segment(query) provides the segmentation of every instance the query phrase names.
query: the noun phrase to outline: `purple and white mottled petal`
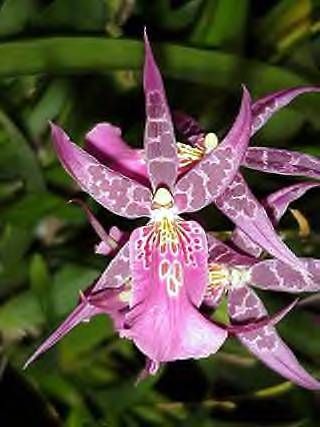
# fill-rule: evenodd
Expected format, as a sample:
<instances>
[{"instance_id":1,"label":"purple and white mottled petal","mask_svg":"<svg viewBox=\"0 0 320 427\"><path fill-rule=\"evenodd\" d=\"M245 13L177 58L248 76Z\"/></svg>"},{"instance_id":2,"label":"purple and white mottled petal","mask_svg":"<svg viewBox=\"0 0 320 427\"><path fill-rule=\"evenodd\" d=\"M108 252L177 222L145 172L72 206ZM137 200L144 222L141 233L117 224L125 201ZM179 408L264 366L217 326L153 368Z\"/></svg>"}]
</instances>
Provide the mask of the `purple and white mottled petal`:
<instances>
[{"instance_id":1,"label":"purple and white mottled petal","mask_svg":"<svg viewBox=\"0 0 320 427\"><path fill-rule=\"evenodd\" d=\"M310 155L288 150L264 147L249 147L245 154L241 165L251 169L262 171L262 172L294 176L303 176L320 180L320 161L317 157Z\"/></svg>"},{"instance_id":2,"label":"purple and white mottled petal","mask_svg":"<svg viewBox=\"0 0 320 427\"><path fill-rule=\"evenodd\" d=\"M250 270L251 278L251 284L256 287L262 289L280 291L291 293L310 292L316 292L320 291L320 260L309 258L301 258L301 260L305 266L305 270L309 271L309 276L307 278L301 271L292 269L291 267L276 259L262 261L252 266Z\"/></svg>"},{"instance_id":3,"label":"purple and white mottled petal","mask_svg":"<svg viewBox=\"0 0 320 427\"><path fill-rule=\"evenodd\" d=\"M189 171L177 182L175 192L175 199L180 212L190 212L199 210L212 202L217 197L222 194L235 177L244 154L249 142L251 122L251 99L248 92L244 87L240 111L230 131L218 147L205 156Z\"/></svg>"},{"instance_id":4,"label":"purple and white mottled petal","mask_svg":"<svg viewBox=\"0 0 320 427\"><path fill-rule=\"evenodd\" d=\"M115 254L128 240L130 234L121 230L117 227L116 226L112 226L109 231L108 235L113 241L113 243L108 242L104 240L95 246L95 253L106 256Z\"/></svg>"},{"instance_id":5,"label":"purple and white mottled petal","mask_svg":"<svg viewBox=\"0 0 320 427\"><path fill-rule=\"evenodd\" d=\"M311 182L303 182L282 188L282 189L271 194L265 199L260 202L265 208L268 215L274 226L276 226L284 214L291 203L304 195L307 191L320 185L319 183ZM257 258L262 254L262 248L257 244L245 233L237 226L231 236L231 241L236 247Z\"/></svg>"},{"instance_id":6,"label":"purple and white mottled petal","mask_svg":"<svg viewBox=\"0 0 320 427\"><path fill-rule=\"evenodd\" d=\"M151 202L152 196L151 191L146 187L110 169L102 164L92 156L71 141L64 131L56 125L52 124L52 137L57 154L64 168L74 179L82 189L93 197L98 202L113 213L129 218L133 218L150 215Z\"/></svg>"},{"instance_id":7,"label":"purple and white mottled petal","mask_svg":"<svg viewBox=\"0 0 320 427\"><path fill-rule=\"evenodd\" d=\"M315 379L301 366L292 352L279 336L276 330L273 326L266 326L256 331L238 334L237 337L248 349L253 354L269 367L284 377L297 384L308 389L315 390L320 388L320 383ZM267 316L267 312L262 302L252 289L245 286L231 289L230 288L228 304L229 313L232 324L241 325L257 320L261 319Z\"/></svg>"},{"instance_id":8,"label":"purple and white mottled petal","mask_svg":"<svg viewBox=\"0 0 320 427\"><path fill-rule=\"evenodd\" d=\"M197 308L202 301L207 283L207 248L205 234L199 225L194 222L180 221L172 226L176 228L172 235L172 240L164 239L161 243L161 236L154 223L135 230L130 236L130 259L133 295L130 304L132 308L126 317L127 328L121 332L121 336L132 339L140 350L150 359L159 362L181 359L206 357L216 352L227 337L226 331L201 315Z\"/></svg>"},{"instance_id":9,"label":"purple and white mottled petal","mask_svg":"<svg viewBox=\"0 0 320 427\"><path fill-rule=\"evenodd\" d=\"M203 300L203 304L208 307L215 309L218 307L222 300L226 292L227 288L226 286L222 284L223 285L209 286L211 285L208 286Z\"/></svg>"},{"instance_id":10,"label":"purple and white mottled petal","mask_svg":"<svg viewBox=\"0 0 320 427\"><path fill-rule=\"evenodd\" d=\"M154 191L160 186L167 186L173 192L174 186L177 176L179 164L173 126L161 75L154 58L147 36L145 31L144 39L145 43L144 85L146 109L146 125L144 139L144 152L149 178Z\"/></svg>"},{"instance_id":11,"label":"purple and white mottled petal","mask_svg":"<svg viewBox=\"0 0 320 427\"><path fill-rule=\"evenodd\" d=\"M279 110L287 105L298 96L306 93L315 92L320 92L320 87L310 86L305 86L303 87L299 87L287 89L275 92L257 100L257 101L252 104L252 124L251 135L254 135L260 128L264 126L269 119Z\"/></svg>"},{"instance_id":12,"label":"purple and white mottled petal","mask_svg":"<svg viewBox=\"0 0 320 427\"><path fill-rule=\"evenodd\" d=\"M130 267L129 256L130 250L128 241L119 251L113 258L92 289L92 292L95 292L105 288L116 288L120 287L130 279Z\"/></svg>"},{"instance_id":13,"label":"purple and white mottled petal","mask_svg":"<svg viewBox=\"0 0 320 427\"><path fill-rule=\"evenodd\" d=\"M102 313L109 314L113 320L116 328L122 328L125 314L120 312L129 304L121 300L121 293L124 289L124 285L120 288L103 290L103 294L95 295L93 294L94 285L84 293L80 293L80 301L78 305L56 330L44 341L27 361L23 367L26 368L36 359L42 354L58 342L74 328L83 322L88 322L92 317ZM95 302L103 300L103 305L100 306Z\"/></svg>"},{"instance_id":14,"label":"purple and white mottled petal","mask_svg":"<svg viewBox=\"0 0 320 427\"><path fill-rule=\"evenodd\" d=\"M143 159L143 150L135 149L131 147L122 139L121 129L105 122L98 124L86 134L85 141L85 150L103 164L125 176L133 179L144 184L147 184L147 172L145 163Z\"/></svg>"},{"instance_id":15,"label":"purple and white mottled petal","mask_svg":"<svg viewBox=\"0 0 320 427\"><path fill-rule=\"evenodd\" d=\"M253 257L242 254L239 253L225 243L221 241L214 237L213 233L207 233L208 248L209 260L210 263L217 263L238 266L242 265L247 266L251 265L257 261Z\"/></svg>"},{"instance_id":16,"label":"purple and white mottled petal","mask_svg":"<svg viewBox=\"0 0 320 427\"><path fill-rule=\"evenodd\" d=\"M205 133L196 120L183 112L179 111L173 111L173 121L175 126L177 130L190 145L195 145L204 139Z\"/></svg>"},{"instance_id":17,"label":"purple and white mottled petal","mask_svg":"<svg viewBox=\"0 0 320 427\"><path fill-rule=\"evenodd\" d=\"M250 238L270 254L288 264L296 268L300 268L304 269L303 265L290 249L286 246L274 230L273 226L264 209L253 195L240 173L238 173L236 177L221 196L215 200L216 206L228 217L243 231L250 236Z\"/></svg>"},{"instance_id":18,"label":"purple and white mottled petal","mask_svg":"<svg viewBox=\"0 0 320 427\"><path fill-rule=\"evenodd\" d=\"M295 184L283 188L278 191L271 194L265 199L261 201L267 212L269 217L275 226L277 225L291 203L303 196L309 190L320 186L320 184L315 182L303 182Z\"/></svg>"}]
</instances>

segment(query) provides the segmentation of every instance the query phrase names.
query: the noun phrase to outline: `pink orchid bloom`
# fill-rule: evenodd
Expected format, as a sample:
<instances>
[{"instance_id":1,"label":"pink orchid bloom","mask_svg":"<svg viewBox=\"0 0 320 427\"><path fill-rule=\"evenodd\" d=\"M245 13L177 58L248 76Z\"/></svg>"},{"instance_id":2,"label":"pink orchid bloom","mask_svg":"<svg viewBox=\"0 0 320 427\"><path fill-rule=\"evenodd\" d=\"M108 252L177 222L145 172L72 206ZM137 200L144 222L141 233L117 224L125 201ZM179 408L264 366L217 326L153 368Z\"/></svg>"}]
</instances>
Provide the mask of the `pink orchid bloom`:
<instances>
[{"instance_id":1,"label":"pink orchid bloom","mask_svg":"<svg viewBox=\"0 0 320 427\"><path fill-rule=\"evenodd\" d=\"M86 319L103 308L88 304L92 294L107 287L122 287L128 278L128 265L132 290L129 302L129 310L121 320L120 335L134 341L137 347L156 365L170 360L205 357L216 352L227 338L227 330L202 316L198 309L202 302L207 283L208 255L206 235L201 226L193 221L184 221L179 215L184 212L195 210L223 192L234 177L249 141L251 119L250 96L245 88L239 113L232 127L218 148L197 164L197 170L192 172L190 190L200 179L201 187L199 194L192 198L186 197L185 189L187 174L177 181L179 163L172 122L160 73L155 63L148 41L145 36L144 88L146 101L146 124L144 142L145 161L150 187L107 166L72 142L61 128L52 123L52 135L56 151L63 166L84 191L112 212L128 218L149 217L150 221L146 226L137 228L106 270L92 288L89 295L84 295L75 315L68 319L66 329L72 328L73 323ZM65 330L59 330L35 352L27 364L55 342ZM295 257L289 253L288 258L294 263ZM119 299L124 300L121 293Z\"/></svg>"},{"instance_id":2,"label":"pink orchid bloom","mask_svg":"<svg viewBox=\"0 0 320 427\"><path fill-rule=\"evenodd\" d=\"M258 245L275 257L292 265L292 258L279 240L263 207L254 196L248 187L239 170L234 179L222 194L218 196L213 195L212 202L233 222ZM122 140L120 130L107 123L100 123L86 137L87 151L98 152L101 159L129 176L133 176L145 182L147 178L146 167L142 150L133 149ZM206 134L195 120L183 113L179 112L174 115L175 127L188 140L189 144L178 143L179 174L183 175L187 170L186 178L181 180L185 191L191 197L199 195L201 186L201 180L194 176L192 171L196 171L195 165L210 153L216 150L217 140L213 133ZM272 148L258 147L248 147L241 161L241 165L266 172L297 176L305 176L320 179L320 161L316 157L291 151ZM276 92L260 99L251 105L252 120L250 133L252 137L279 109L287 105L299 95L310 92L320 92L320 87L306 86ZM113 138L116 133L117 139ZM105 142L110 140L110 144Z\"/></svg>"},{"instance_id":3,"label":"pink orchid bloom","mask_svg":"<svg viewBox=\"0 0 320 427\"><path fill-rule=\"evenodd\" d=\"M256 322L268 314L262 302L252 288L292 293L311 292L320 291L320 260L309 258L301 259L309 273L307 278L303 271L299 271L276 259L272 259L261 261L259 259L262 249L237 227L232 236L231 242L248 255L238 253L234 249L210 236L208 237L209 247L209 274L210 280L204 300L204 304L216 309L225 294L228 298L228 308L231 324L238 325L249 322ZM292 352L279 336L274 326L270 324L254 331L236 333L237 337L248 349L252 353L268 366L286 378L303 387L310 389L320 389L320 383L304 370L297 360ZM274 224L277 224L290 204L311 189L320 186L320 184L312 182L307 182L286 187L268 196L263 202Z\"/></svg>"}]
</instances>

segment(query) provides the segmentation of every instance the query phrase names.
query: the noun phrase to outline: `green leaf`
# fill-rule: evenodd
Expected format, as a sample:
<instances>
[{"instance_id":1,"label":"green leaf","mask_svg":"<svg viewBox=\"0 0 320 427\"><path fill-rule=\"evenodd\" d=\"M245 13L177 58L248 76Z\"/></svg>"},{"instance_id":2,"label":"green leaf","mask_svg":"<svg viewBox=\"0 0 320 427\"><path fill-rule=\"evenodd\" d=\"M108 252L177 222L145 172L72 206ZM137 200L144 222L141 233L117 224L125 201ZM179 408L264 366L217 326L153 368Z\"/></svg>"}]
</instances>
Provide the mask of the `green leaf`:
<instances>
[{"instance_id":1,"label":"green leaf","mask_svg":"<svg viewBox=\"0 0 320 427\"><path fill-rule=\"evenodd\" d=\"M5 0L3 5L1 5L0 14L0 37L7 36L19 33L23 31L31 20L32 17L36 10L37 0Z\"/></svg>"},{"instance_id":2,"label":"green leaf","mask_svg":"<svg viewBox=\"0 0 320 427\"><path fill-rule=\"evenodd\" d=\"M45 184L39 163L34 152L23 134L3 110L0 110L0 127L8 134L9 140L4 140L0 139L0 145L3 145L6 152L6 161L11 163L8 165L25 180L28 191L37 192L45 190Z\"/></svg>"}]
</instances>

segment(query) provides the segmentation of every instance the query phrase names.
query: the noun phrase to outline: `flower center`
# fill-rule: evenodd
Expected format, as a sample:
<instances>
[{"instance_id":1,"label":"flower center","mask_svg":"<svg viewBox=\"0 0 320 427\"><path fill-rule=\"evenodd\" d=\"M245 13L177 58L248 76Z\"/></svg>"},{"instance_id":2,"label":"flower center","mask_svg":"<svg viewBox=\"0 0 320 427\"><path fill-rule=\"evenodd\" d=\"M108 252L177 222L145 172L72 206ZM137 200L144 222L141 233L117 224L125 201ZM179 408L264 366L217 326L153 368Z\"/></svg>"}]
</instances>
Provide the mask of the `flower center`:
<instances>
[{"instance_id":1,"label":"flower center","mask_svg":"<svg viewBox=\"0 0 320 427\"><path fill-rule=\"evenodd\" d=\"M212 291L218 286L222 286L226 287L226 290L231 287L235 288L243 286L250 281L250 271L247 267L237 266L232 266L232 267L214 263L209 263L209 275L208 292Z\"/></svg>"},{"instance_id":2,"label":"flower center","mask_svg":"<svg viewBox=\"0 0 320 427\"><path fill-rule=\"evenodd\" d=\"M206 154L210 153L214 149L218 146L218 139L215 133L211 133L206 134L204 138L199 139L194 147L190 145L177 142L178 151L178 155L180 164L180 167L185 167L198 161Z\"/></svg>"}]
</instances>

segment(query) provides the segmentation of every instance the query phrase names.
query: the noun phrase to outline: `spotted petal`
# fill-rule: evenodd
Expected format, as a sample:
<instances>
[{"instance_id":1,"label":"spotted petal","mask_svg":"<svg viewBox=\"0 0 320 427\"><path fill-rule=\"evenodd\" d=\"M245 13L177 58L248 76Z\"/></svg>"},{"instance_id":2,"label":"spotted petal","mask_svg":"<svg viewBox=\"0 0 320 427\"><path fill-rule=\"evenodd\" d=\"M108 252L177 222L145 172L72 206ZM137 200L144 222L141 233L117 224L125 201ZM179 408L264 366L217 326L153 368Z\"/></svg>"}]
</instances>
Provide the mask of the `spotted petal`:
<instances>
[{"instance_id":1,"label":"spotted petal","mask_svg":"<svg viewBox=\"0 0 320 427\"><path fill-rule=\"evenodd\" d=\"M217 207L227 216L243 231L250 236L251 239L268 252L275 257L296 268L305 268L299 260L282 241L274 229L273 226L264 209L254 196L248 187L242 176L238 173L236 177L225 192L220 197L215 200Z\"/></svg>"},{"instance_id":2,"label":"spotted petal","mask_svg":"<svg viewBox=\"0 0 320 427\"><path fill-rule=\"evenodd\" d=\"M145 31L145 53L144 76L144 86L146 109L146 124L144 140L145 157L149 178L153 188L155 190L161 185L165 185L173 192L174 185L177 177L179 162L178 163L177 149L172 121L160 72L155 62L153 55L147 36Z\"/></svg>"},{"instance_id":3,"label":"spotted petal","mask_svg":"<svg viewBox=\"0 0 320 427\"><path fill-rule=\"evenodd\" d=\"M63 166L66 170L75 180L82 189L93 197L97 201L106 208L116 214L131 218L150 215L151 197L151 193L149 189L142 185L110 169L102 164L92 156L72 142L62 129L52 123L52 136L57 154Z\"/></svg>"},{"instance_id":4,"label":"spotted petal","mask_svg":"<svg viewBox=\"0 0 320 427\"><path fill-rule=\"evenodd\" d=\"M174 111L173 116L174 124L177 130L182 136L190 145L194 145L200 141L204 140L205 135L204 131L196 120L183 112L179 111Z\"/></svg>"},{"instance_id":5,"label":"spotted petal","mask_svg":"<svg viewBox=\"0 0 320 427\"><path fill-rule=\"evenodd\" d=\"M320 179L320 161L317 157L310 155L288 150L264 147L249 147L243 159L242 165L248 168L268 173L281 174L279 175L302 176L310 178Z\"/></svg>"},{"instance_id":6,"label":"spotted petal","mask_svg":"<svg viewBox=\"0 0 320 427\"><path fill-rule=\"evenodd\" d=\"M252 332L237 334L238 338L248 349L253 354L269 367L291 381L305 388L315 390L320 388L320 383L309 374L305 370L299 363L292 352L279 336L276 330L273 326L265 326L262 328ZM237 325L261 319L267 316L267 312L263 304L253 290L247 287L230 289L229 294L229 299L228 304L229 314L233 324Z\"/></svg>"},{"instance_id":7,"label":"spotted petal","mask_svg":"<svg viewBox=\"0 0 320 427\"><path fill-rule=\"evenodd\" d=\"M260 128L264 126L269 119L279 110L287 105L298 96L302 94L313 92L319 92L320 88L312 86L306 86L302 87L298 87L289 89L282 90L268 95L260 99L253 103L252 108L252 126L251 135L255 134Z\"/></svg>"},{"instance_id":8,"label":"spotted petal","mask_svg":"<svg viewBox=\"0 0 320 427\"><path fill-rule=\"evenodd\" d=\"M248 92L244 87L242 101L239 113L230 131L218 147L205 156L188 172L176 183L176 200L181 212L190 212L199 210L213 201L214 199L222 194L235 177L249 142L251 122L251 100Z\"/></svg>"},{"instance_id":9,"label":"spotted petal","mask_svg":"<svg viewBox=\"0 0 320 427\"><path fill-rule=\"evenodd\" d=\"M307 191L320 185L320 184L313 182L304 182L285 187L269 195L262 203L266 210L268 215L274 226L276 226L284 214L291 203L304 195ZM250 238L250 236L245 233L238 227L236 227L232 235L231 240L236 247L253 256L257 257L261 256L262 248Z\"/></svg>"},{"instance_id":10,"label":"spotted petal","mask_svg":"<svg viewBox=\"0 0 320 427\"><path fill-rule=\"evenodd\" d=\"M154 361L159 362L181 359L206 357L210 354L215 353L225 340L227 335L226 331L203 317L197 309L203 298L207 282L207 246L204 232L196 222L179 221L167 236L165 240L161 240L161 236L153 223L135 230L130 237L130 259L132 275L132 286L133 292L131 304L132 308L126 317L127 329L123 331L123 336L132 339L140 350L148 357Z\"/></svg>"},{"instance_id":11,"label":"spotted petal","mask_svg":"<svg viewBox=\"0 0 320 427\"><path fill-rule=\"evenodd\" d=\"M309 271L309 275L307 278L301 271L292 269L291 267L278 260L273 259L259 262L250 268L252 285L258 288L292 293L307 292L315 292L320 291L320 260L308 258L301 259L305 266L305 270Z\"/></svg>"},{"instance_id":12,"label":"spotted petal","mask_svg":"<svg viewBox=\"0 0 320 427\"><path fill-rule=\"evenodd\" d=\"M143 157L143 150L131 148L122 138L121 129L108 123L99 123L89 132L87 134L85 138L86 142L85 147L87 152L93 156L105 165L125 176L133 179L144 184L148 183L146 167Z\"/></svg>"},{"instance_id":13,"label":"spotted petal","mask_svg":"<svg viewBox=\"0 0 320 427\"><path fill-rule=\"evenodd\" d=\"M209 260L210 263L215 263L231 265L237 266L241 265L245 266L247 265L251 265L257 261L253 258L243 254L241 254L223 242L215 238L212 233L207 233Z\"/></svg>"}]
</instances>

